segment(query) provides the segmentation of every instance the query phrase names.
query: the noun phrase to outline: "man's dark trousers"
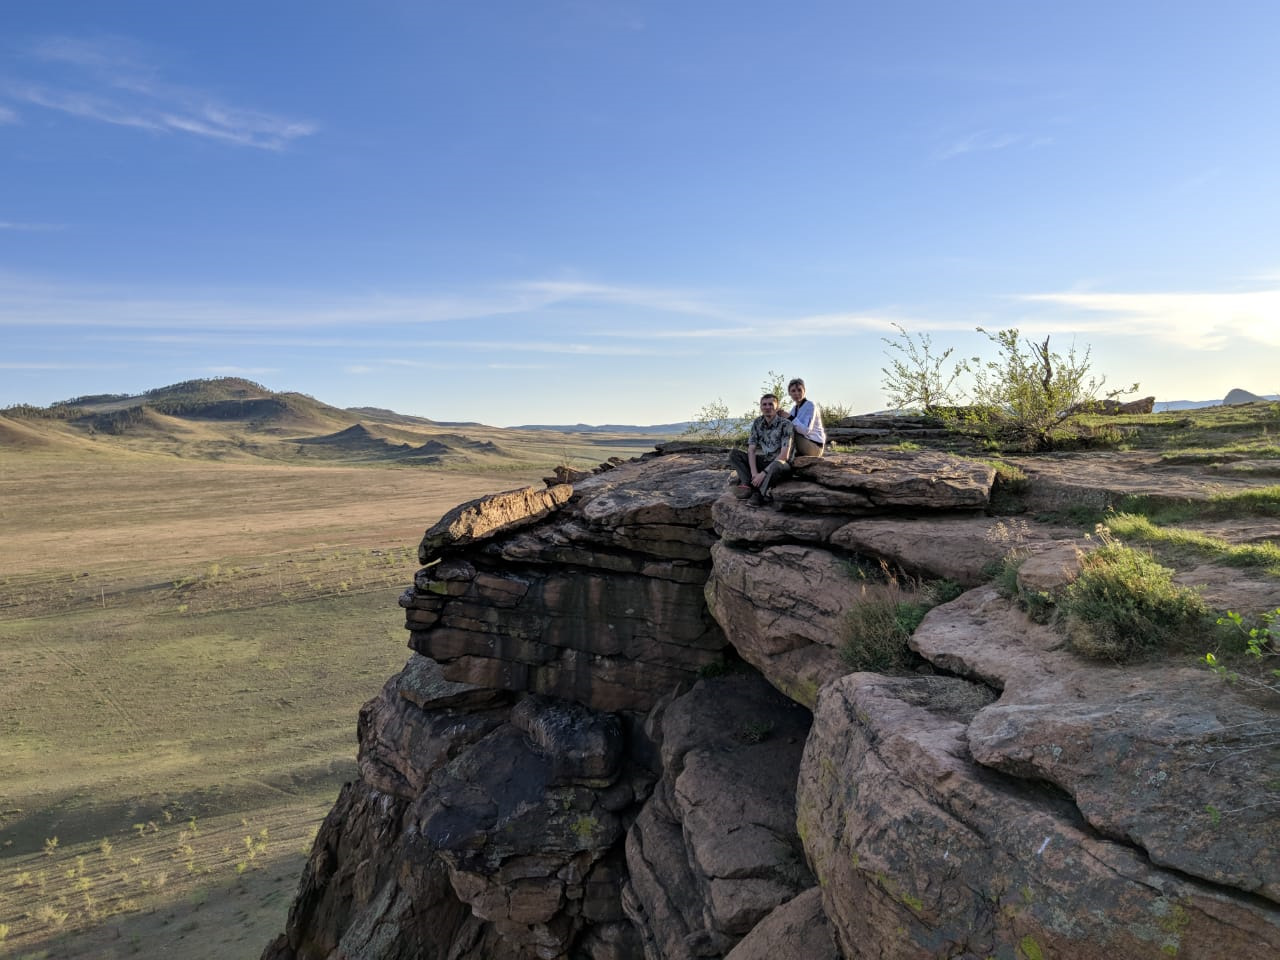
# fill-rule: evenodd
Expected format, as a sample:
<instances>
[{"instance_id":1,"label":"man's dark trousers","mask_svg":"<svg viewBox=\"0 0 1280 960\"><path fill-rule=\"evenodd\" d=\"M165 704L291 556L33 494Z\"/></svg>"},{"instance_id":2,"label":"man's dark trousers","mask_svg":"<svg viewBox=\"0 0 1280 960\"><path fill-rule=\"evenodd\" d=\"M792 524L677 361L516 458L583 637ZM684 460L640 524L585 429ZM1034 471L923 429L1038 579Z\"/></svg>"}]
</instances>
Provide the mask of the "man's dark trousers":
<instances>
[{"instance_id":1,"label":"man's dark trousers","mask_svg":"<svg viewBox=\"0 0 1280 960\"><path fill-rule=\"evenodd\" d=\"M791 469L789 462L763 458L757 455L756 461L757 467L765 473L765 477L757 489L762 497L767 497L769 486L786 478L790 475ZM752 479L748 457L746 451L735 449L729 454L729 463L737 472L742 484L750 486Z\"/></svg>"}]
</instances>

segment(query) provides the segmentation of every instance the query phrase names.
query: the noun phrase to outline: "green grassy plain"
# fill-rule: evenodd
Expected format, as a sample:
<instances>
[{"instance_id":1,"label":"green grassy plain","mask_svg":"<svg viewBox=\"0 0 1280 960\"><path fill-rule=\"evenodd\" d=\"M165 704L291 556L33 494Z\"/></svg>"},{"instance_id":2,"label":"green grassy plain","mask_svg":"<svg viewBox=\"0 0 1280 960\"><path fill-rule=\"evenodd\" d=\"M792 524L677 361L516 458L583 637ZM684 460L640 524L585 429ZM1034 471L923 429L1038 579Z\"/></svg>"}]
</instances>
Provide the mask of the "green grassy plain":
<instances>
[{"instance_id":1,"label":"green grassy plain","mask_svg":"<svg viewBox=\"0 0 1280 960\"><path fill-rule=\"evenodd\" d=\"M559 461L580 467L651 448L652 440L537 437L537 447L504 441L517 455L439 469L373 463L338 465L240 456L209 460L173 456L172 444L69 435L60 425L20 424L0 446L0 957L165 957L171 960L254 957L283 926L311 838L343 782L354 775L356 712L408 658L397 596L412 579L421 532L448 509L474 496L537 481ZM222 444L215 429L195 425L203 444Z\"/></svg>"}]
</instances>

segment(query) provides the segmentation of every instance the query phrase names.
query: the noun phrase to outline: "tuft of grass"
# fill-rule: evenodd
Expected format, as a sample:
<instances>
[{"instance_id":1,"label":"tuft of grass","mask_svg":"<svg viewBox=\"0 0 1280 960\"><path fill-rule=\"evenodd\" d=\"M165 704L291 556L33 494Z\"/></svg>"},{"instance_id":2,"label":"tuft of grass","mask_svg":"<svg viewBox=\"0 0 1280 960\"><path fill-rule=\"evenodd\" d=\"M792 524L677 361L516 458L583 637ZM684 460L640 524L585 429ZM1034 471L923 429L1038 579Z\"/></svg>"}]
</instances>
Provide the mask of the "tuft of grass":
<instances>
[{"instance_id":1,"label":"tuft of grass","mask_svg":"<svg viewBox=\"0 0 1280 960\"><path fill-rule=\"evenodd\" d=\"M1019 467L999 459L982 459L980 462L990 465L996 472L996 486L1006 492L1014 494L1025 492L1030 486L1029 476Z\"/></svg>"},{"instance_id":2,"label":"tuft of grass","mask_svg":"<svg viewBox=\"0 0 1280 960\"><path fill-rule=\"evenodd\" d=\"M1237 459L1261 460L1280 459L1280 446L1269 444L1258 446L1230 444L1211 449L1185 449L1165 452L1160 455L1161 462L1172 465L1189 464L1218 464L1227 463Z\"/></svg>"},{"instance_id":3,"label":"tuft of grass","mask_svg":"<svg viewBox=\"0 0 1280 960\"><path fill-rule=\"evenodd\" d=\"M1205 500L1170 501L1141 495L1126 497L1117 506L1117 512L1141 515L1158 524L1170 524L1200 519L1235 519L1261 516L1280 517L1280 483L1267 486L1228 493L1218 493Z\"/></svg>"},{"instance_id":4,"label":"tuft of grass","mask_svg":"<svg viewBox=\"0 0 1280 960\"><path fill-rule=\"evenodd\" d=\"M961 586L950 580L941 580L917 585L910 593L904 590L898 578L891 576L886 585L888 589L876 596L866 596L848 611L845 620L845 636L840 655L849 670L881 672L908 668L916 659L907 642L929 610L960 595L964 591Z\"/></svg>"},{"instance_id":5,"label":"tuft of grass","mask_svg":"<svg viewBox=\"0 0 1280 960\"><path fill-rule=\"evenodd\" d=\"M1264 568L1269 573L1280 576L1280 546L1272 543L1233 545L1222 539L1194 531L1173 527L1159 527L1147 517L1138 514L1120 513L1109 518L1106 525L1116 535L1140 542L1158 544L1170 549L1231 566Z\"/></svg>"},{"instance_id":6,"label":"tuft of grass","mask_svg":"<svg viewBox=\"0 0 1280 960\"><path fill-rule=\"evenodd\" d=\"M1090 659L1129 661L1163 649L1181 649L1203 634L1209 619L1209 609L1198 592L1173 583L1171 570L1162 566L1147 552L1129 547L1114 539L1104 527L1099 530L1104 546L1082 557L1082 572L1066 589L1056 606L1072 650Z\"/></svg>"}]
</instances>

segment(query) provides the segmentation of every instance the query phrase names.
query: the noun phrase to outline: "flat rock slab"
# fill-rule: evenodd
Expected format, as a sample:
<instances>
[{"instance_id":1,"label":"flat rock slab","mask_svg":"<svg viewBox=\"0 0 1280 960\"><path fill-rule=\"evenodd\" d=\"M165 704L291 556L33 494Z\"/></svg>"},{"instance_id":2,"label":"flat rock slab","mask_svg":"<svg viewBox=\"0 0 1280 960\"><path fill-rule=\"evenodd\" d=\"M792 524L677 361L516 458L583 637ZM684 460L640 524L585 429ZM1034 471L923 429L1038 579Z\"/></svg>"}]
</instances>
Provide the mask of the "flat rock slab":
<instances>
[{"instance_id":1,"label":"flat rock slab","mask_svg":"<svg viewBox=\"0 0 1280 960\"><path fill-rule=\"evenodd\" d=\"M563 484L549 488L529 487L488 495L457 506L448 512L426 532L419 546L419 563L429 563L443 548L464 546L538 521L567 502L574 491L570 485Z\"/></svg>"},{"instance_id":2,"label":"flat rock slab","mask_svg":"<svg viewBox=\"0 0 1280 960\"><path fill-rule=\"evenodd\" d=\"M801 457L796 459L794 470L797 479L811 481L832 489L859 492L877 506L933 510L982 509L987 506L995 476L994 468L985 463L934 452L883 451L875 454L834 454L823 458Z\"/></svg>"},{"instance_id":3,"label":"flat rock slab","mask_svg":"<svg viewBox=\"0 0 1280 960\"><path fill-rule=\"evenodd\" d=\"M989 568L1015 550L1026 550L1032 544L1040 544L1067 534L1065 529L987 517L948 517L916 518L881 517L855 520L840 527L830 537L830 544L861 555L880 558L913 574L953 580L964 586L973 586L989 578Z\"/></svg>"},{"instance_id":4,"label":"flat rock slab","mask_svg":"<svg viewBox=\"0 0 1280 960\"><path fill-rule=\"evenodd\" d=\"M1205 500L1215 492L1240 490L1266 485L1271 479L1224 473L1196 465L1168 465L1152 454L1124 452L1088 452L1039 455L1015 458L1010 461L1026 472L1031 481L1025 500L1030 511L1056 511L1080 507L1100 510L1119 505L1127 496L1143 496L1159 502L1173 503Z\"/></svg>"},{"instance_id":5,"label":"flat rock slab","mask_svg":"<svg viewBox=\"0 0 1280 960\"><path fill-rule=\"evenodd\" d=\"M1063 649L1055 631L1034 623L991 588L980 588L930 612L911 640L912 649L946 670L983 681L1002 690L999 701L977 714L965 733L969 748L978 763L1030 780L1048 781L1068 792L1089 824L1105 836L1139 845L1156 865L1280 901L1280 825L1274 785L1280 781L1280 709L1255 701L1204 668L1155 663L1121 667L1085 662Z\"/></svg>"}]
</instances>

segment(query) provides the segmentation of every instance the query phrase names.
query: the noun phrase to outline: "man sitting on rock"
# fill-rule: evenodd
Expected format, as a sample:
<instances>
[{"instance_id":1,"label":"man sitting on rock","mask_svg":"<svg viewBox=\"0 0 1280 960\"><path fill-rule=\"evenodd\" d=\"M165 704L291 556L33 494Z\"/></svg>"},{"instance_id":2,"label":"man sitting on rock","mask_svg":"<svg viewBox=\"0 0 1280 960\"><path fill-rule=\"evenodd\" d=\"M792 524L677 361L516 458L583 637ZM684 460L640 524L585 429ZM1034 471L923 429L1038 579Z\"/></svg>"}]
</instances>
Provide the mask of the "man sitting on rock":
<instances>
[{"instance_id":1,"label":"man sitting on rock","mask_svg":"<svg viewBox=\"0 0 1280 960\"><path fill-rule=\"evenodd\" d=\"M778 411L778 398L770 392L760 398L761 415L752 422L746 453L735 449L730 454L729 463L737 472L740 481L734 492L740 499L748 499L752 505L759 506L772 499L769 494L769 487L789 475L793 441L792 422Z\"/></svg>"},{"instance_id":2,"label":"man sitting on rock","mask_svg":"<svg viewBox=\"0 0 1280 960\"><path fill-rule=\"evenodd\" d=\"M794 405L790 413L783 411L782 415L791 420L794 431L794 441L797 455L822 457L824 451L826 436L820 409L817 404L806 398L806 390L804 380L796 377L788 383L788 392Z\"/></svg>"}]
</instances>

